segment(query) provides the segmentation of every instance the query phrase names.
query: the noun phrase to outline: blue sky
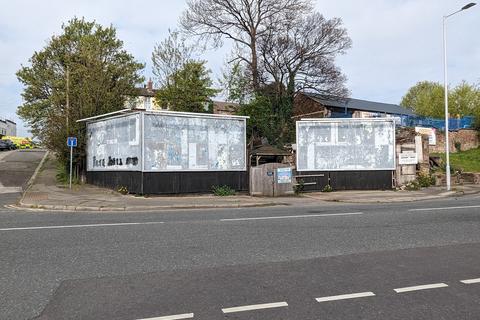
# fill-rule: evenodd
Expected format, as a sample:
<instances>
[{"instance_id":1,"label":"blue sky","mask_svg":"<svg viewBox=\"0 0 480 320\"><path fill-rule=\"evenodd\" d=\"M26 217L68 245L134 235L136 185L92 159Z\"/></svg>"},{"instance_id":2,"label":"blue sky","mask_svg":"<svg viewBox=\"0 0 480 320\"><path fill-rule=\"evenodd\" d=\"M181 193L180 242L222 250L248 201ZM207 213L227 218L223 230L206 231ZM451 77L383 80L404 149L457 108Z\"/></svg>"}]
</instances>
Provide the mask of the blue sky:
<instances>
[{"instance_id":1,"label":"blue sky","mask_svg":"<svg viewBox=\"0 0 480 320\"><path fill-rule=\"evenodd\" d=\"M397 104L408 88L421 80L443 81L442 48L442 16L461 7L469 1L441 0L316 0L316 9L327 17L341 17L354 44L345 56L339 57L338 63L348 78L347 84L352 97ZM119 38L124 41L125 48L135 56L138 61L146 63L145 78L151 77L150 57L154 45L165 37L169 28L176 28L179 16L186 6L186 1L146 0L139 2L118 0L36 1L19 0L13 1L2 0L0 15L0 115L15 120L18 124L19 134L26 135L27 130L15 114L16 108L21 102L22 87L18 82L14 73L23 65L27 65L29 59L35 50L41 50L52 35L60 33L62 24L75 16L93 20L105 25L111 24L117 28ZM480 82L480 10L479 5L448 19L449 47L449 82L454 85L461 81ZM224 49L205 52L201 57L207 60L214 78L218 77L229 48L227 43Z\"/></svg>"}]
</instances>

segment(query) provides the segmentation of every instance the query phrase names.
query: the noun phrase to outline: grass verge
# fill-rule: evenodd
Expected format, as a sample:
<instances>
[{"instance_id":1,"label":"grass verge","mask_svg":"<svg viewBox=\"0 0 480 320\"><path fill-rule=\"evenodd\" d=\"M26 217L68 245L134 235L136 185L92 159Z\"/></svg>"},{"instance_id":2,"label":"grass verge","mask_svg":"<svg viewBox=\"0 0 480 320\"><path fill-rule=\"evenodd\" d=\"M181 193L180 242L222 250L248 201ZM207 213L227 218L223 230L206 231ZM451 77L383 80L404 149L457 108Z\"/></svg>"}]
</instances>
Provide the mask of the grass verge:
<instances>
[{"instance_id":1,"label":"grass verge","mask_svg":"<svg viewBox=\"0 0 480 320\"><path fill-rule=\"evenodd\" d=\"M477 149L473 149L450 154L450 163L452 168L459 169L464 172L480 172L480 148L475 148ZM434 156L440 156L445 163L445 154L431 154Z\"/></svg>"}]
</instances>

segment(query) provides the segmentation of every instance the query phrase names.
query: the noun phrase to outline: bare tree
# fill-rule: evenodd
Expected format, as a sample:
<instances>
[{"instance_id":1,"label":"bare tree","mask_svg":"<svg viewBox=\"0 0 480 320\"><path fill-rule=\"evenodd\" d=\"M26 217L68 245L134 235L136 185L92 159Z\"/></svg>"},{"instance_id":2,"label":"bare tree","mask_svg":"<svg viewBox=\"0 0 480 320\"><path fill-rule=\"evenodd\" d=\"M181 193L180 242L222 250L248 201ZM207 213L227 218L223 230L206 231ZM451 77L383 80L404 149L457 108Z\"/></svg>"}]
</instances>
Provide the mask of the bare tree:
<instances>
[{"instance_id":1,"label":"bare tree","mask_svg":"<svg viewBox=\"0 0 480 320\"><path fill-rule=\"evenodd\" d=\"M347 49L351 47L351 42L346 30L342 25L341 19L335 18L328 20L318 13L313 13L291 21L284 32L270 31L267 36L263 37L259 47L262 59L263 67L270 76L269 81L277 85L277 94L287 96L293 99L296 92L303 90L312 90L323 94L342 97L347 95L348 91L345 87L346 78L335 64L335 58L340 54L344 54Z\"/></svg>"},{"instance_id":2,"label":"bare tree","mask_svg":"<svg viewBox=\"0 0 480 320\"><path fill-rule=\"evenodd\" d=\"M186 43L186 39L182 38L181 33L175 30L173 31L169 30L169 36L155 46L152 54L153 72L159 85L163 87L169 84L170 76L174 74L181 69L187 62L191 61L194 53L194 48Z\"/></svg>"},{"instance_id":3,"label":"bare tree","mask_svg":"<svg viewBox=\"0 0 480 320\"><path fill-rule=\"evenodd\" d=\"M246 63L250 69L252 80L252 85L255 91L259 89L260 83L260 77L257 46L259 40L268 33L270 29L279 30L296 16L306 12L311 8L311 0L190 0L180 22L184 30L189 34L199 36L207 40L212 40L215 46L221 45L223 39L233 40L237 45L247 48L248 54L240 54L238 58Z\"/></svg>"}]
</instances>

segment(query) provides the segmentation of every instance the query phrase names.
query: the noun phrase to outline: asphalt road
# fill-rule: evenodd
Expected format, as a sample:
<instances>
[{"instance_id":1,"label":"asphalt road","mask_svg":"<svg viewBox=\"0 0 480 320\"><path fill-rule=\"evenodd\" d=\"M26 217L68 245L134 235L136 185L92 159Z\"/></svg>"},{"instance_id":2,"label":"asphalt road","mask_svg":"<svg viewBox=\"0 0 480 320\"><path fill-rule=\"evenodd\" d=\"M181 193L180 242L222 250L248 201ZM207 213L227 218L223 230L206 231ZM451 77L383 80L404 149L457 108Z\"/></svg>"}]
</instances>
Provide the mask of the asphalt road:
<instances>
[{"instance_id":1,"label":"asphalt road","mask_svg":"<svg viewBox=\"0 0 480 320\"><path fill-rule=\"evenodd\" d=\"M471 280L480 278L480 195L434 201L372 205L324 204L314 207L287 207L163 212L87 213L16 211L5 209L0 215L0 319L7 319L199 319L480 319L480 280Z\"/></svg>"}]
</instances>

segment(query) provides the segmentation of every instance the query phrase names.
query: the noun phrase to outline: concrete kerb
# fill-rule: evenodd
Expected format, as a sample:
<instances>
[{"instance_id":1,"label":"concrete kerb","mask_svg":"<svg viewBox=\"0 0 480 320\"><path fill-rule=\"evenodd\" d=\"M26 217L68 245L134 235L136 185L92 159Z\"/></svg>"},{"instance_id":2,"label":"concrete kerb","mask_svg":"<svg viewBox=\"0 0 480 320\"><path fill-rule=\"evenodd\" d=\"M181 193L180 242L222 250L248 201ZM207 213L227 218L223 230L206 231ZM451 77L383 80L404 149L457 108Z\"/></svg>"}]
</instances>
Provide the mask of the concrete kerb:
<instances>
[{"instance_id":1,"label":"concrete kerb","mask_svg":"<svg viewBox=\"0 0 480 320\"><path fill-rule=\"evenodd\" d=\"M19 205L23 203L23 200L26 194L33 184L37 176L44 164L50 152L48 149L45 153L45 154L36 168L33 174L28 181L24 189L23 190L22 195L19 201Z\"/></svg>"},{"instance_id":2,"label":"concrete kerb","mask_svg":"<svg viewBox=\"0 0 480 320\"><path fill-rule=\"evenodd\" d=\"M286 203L273 202L269 203L257 203L226 205L197 205L187 206L183 205L163 206L134 206L124 207L84 206L55 205L47 205L25 204L22 203L15 207L20 208L42 210L65 211L92 211L115 212L155 211L184 210L216 209L227 208L237 208L260 207L283 206L289 206L290 204Z\"/></svg>"},{"instance_id":3,"label":"concrete kerb","mask_svg":"<svg viewBox=\"0 0 480 320\"><path fill-rule=\"evenodd\" d=\"M312 196L304 195L307 197L318 200L329 202L354 203L393 203L407 202L428 200L467 195L479 194L480 190L476 190L470 191L460 190L462 191L448 191L437 194L438 195L418 196L412 195L412 196L396 198L389 197L382 199L369 198L359 199L342 199L336 198L332 199L324 198L326 199L317 198Z\"/></svg>"}]
</instances>

